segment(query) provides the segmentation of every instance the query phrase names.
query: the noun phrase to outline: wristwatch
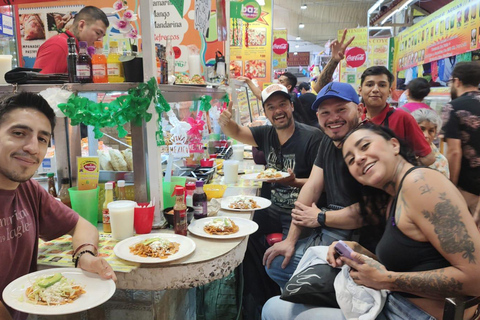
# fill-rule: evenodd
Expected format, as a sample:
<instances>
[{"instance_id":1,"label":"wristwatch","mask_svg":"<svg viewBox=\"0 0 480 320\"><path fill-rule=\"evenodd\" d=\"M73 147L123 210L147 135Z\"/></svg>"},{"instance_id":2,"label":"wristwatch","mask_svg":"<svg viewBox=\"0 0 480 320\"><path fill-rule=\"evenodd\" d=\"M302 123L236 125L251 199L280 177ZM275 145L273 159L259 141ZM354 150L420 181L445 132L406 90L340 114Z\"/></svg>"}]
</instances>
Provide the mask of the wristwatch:
<instances>
[{"instance_id":1,"label":"wristwatch","mask_svg":"<svg viewBox=\"0 0 480 320\"><path fill-rule=\"evenodd\" d=\"M324 208L323 207L319 213L318 212L317 220L321 228L322 227L326 227L325 220L326 222L326 211L328 211Z\"/></svg>"}]
</instances>

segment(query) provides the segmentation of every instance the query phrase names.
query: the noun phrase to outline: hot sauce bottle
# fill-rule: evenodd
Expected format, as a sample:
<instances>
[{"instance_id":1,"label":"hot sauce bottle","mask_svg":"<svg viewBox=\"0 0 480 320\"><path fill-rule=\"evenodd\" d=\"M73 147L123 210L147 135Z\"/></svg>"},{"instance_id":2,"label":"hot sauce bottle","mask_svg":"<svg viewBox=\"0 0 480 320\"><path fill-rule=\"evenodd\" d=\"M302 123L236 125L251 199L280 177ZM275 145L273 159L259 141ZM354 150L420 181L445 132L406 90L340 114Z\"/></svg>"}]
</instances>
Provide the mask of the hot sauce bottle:
<instances>
[{"instance_id":1,"label":"hot sauce bottle","mask_svg":"<svg viewBox=\"0 0 480 320\"><path fill-rule=\"evenodd\" d=\"M176 186L174 189L174 194L176 198L174 206L174 215L173 219L174 225L174 230L175 234L187 236L187 209L184 198L185 188L181 186Z\"/></svg>"}]
</instances>

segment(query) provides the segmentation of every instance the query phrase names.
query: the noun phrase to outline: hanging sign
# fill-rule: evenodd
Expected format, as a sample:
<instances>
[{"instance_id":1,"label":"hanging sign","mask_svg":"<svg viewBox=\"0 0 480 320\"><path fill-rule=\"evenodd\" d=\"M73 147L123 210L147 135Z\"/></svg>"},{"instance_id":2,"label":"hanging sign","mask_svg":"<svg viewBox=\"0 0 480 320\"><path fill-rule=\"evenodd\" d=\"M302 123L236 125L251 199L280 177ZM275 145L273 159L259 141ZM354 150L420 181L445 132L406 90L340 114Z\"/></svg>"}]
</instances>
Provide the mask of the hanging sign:
<instances>
[{"instance_id":1,"label":"hanging sign","mask_svg":"<svg viewBox=\"0 0 480 320\"><path fill-rule=\"evenodd\" d=\"M243 20L248 23L256 21L261 15L261 7L255 0L247 1L240 2L230 2L231 10L231 18L239 18Z\"/></svg>"},{"instance_id":2,"label":"hanging sign","mask_svg":"<svg viewBox=\"0 0 480 320\"><path fill-rule=\"evenodd\" d=\"M357 68L363 65L366 61L366 55L365 50L359 47L355 47L350 49L346 52L346 56L345 59L348 66L353 68Z\"/></svg>"}]
</instances>

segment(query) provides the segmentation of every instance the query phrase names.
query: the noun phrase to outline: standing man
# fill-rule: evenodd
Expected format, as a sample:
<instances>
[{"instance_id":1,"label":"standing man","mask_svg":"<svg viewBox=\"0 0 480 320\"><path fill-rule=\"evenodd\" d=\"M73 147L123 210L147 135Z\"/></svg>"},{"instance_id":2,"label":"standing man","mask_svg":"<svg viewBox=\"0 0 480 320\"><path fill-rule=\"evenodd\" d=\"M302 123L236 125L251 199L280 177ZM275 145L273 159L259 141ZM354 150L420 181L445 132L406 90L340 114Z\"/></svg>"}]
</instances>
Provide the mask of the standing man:
<instances>
[{"instance_id":1,"label":"standing man","mask_svg":"<svg viewBox=\"0 0 480 320\"><path fill-rule=\"evenodd\" d=\"M480 207L479 203L480 187L480 95L478 86L480 82L480 64L477 62L458 62L452 73L452 77L449 81L452 101L444 107L443 115L445 124L443 128L445 138L447 145L447 159L449 164L450 174L450 180L457 186L464 197L477 224L480 228Z\"/></svg>"},{"instance_id":2,"label":"standing man","mask_svg":"<svg viewBox=\"0 0 480 320\"><path fill-rule=\"evenodd\" d=\"M311 89L310 84L306 82L302 82L298 87L301 93L299 97L299 99L303 108L308 117L307 120L307 124L311 125L312 126L319 127L318 120L316 115L316 111L311 109L311 107L316 99L316 95L312 93L311 94Z\"/></svg>"},{"instance_id":3,"label":"standing man","mask_svg":"<svg viewBox=\"0 0 480 320\"><path fill-rule=\"evenodd\" d=\"M68 50L67 39L71 37L76 38L76 46L78 52L79 41L86 41L89 46L93 46L95 41L100 40L104 37L109 24L106 14L101 9L91 6L86 6L76 14L71 29L52 37L42 44L38 50L34 66L34 68L42 69L41 73L47 74L54 73L68 73L67 66L67 60Z\"/></svg>"},{"instance_id":4,"label":"standing man","mask_svg":"<svg viewBox=\"0 0 480 320\"><path fill-rule=\"evenodd\" d=\"M350 174L343 160L341 145L343 138L358 125L362 112L357 93L350 84L332 82L323 88L319 93L312 107L317 113L318 120L321 129L324 133L313 168L307 181L301 190L292 213L292 222L287 236L283 241L276 243L265 252L263 262L267 269L268 274L282 289L295 270L307 246L311 246L314 239L314 245L328 245L340 239L348 239L351 235L353 230L359 228L364 224L358 204L361 186ZM319 209L316 204L323 192L326 193L327 208ZM314 231L307 244L307 239L302 239L305 233Z\"/></svg>"},{"instance_id":5,"label":"standing man","mask_svg":"<svg viewBox=\"0 0 480 320\"><path fill-rule=\"evenodd\" d=\"M265 114L272 125L255 127L246 127L240 126L232 119L231 106L221 114L219 121L223 132L228 136L243 143L251 145L264 152L266 161L266 168L272 168L284 172L288 172L289 176L279 180L271 181L271 200L272 204L269 208L255 212L253 219L259 226L259 230L250 236L247 247L247 251L243 262L245 283L244 292L244 314L248 314L250 319L259 319L263 304L272 296L279 293L279 288L267 275L262 263L263 254L268 247L265 240L265 235L272 233L282 233L286 237L291 223L291 212L300 190L305 183L311 171L322 135L319 129L294 121L293 117L294 107L286 87L279 84L272 84L262 91L262 101Z\"/></svg>"},{"instance_id":6,"label":"standing man","mask_svg":"<svg viewBox=\"0 0 480 320\"><path fill-rule=\"evenodd\" d=\"M385 126L389 128L400 138L405 140L423 165L428 166L435 162L435 156L426 140L415 119L408 113L402 110L396 109L390 106L387 101L392 91L392 86L394 78L393 74L386 68L382 66L374 66L366 69L361 76L361 84L359 91L365 106L363 119L368 119L375 124Z\"/></svg>"},{"instance_id":7,"label":"standing man","mask_svg":"<svg viewBox=\"0 0 480 320\"><path fill-rule=\"evenodd\" d=\"M68 233L73 236L74 261L81 269L100 274L103 278L117 280L113 270L103 258L97 257L98 230L90 223L52 196L31 177L35 174L46 153L55 124L55 114L46 101L39 95L27 92L22 92L0 99L0 197L1 201L0 220L0 287L1 292L12 281L37 269L38 238L48 241ZM10 319L10 314L13 319L26 319L27 315L6 307L2 300L0 304L0 319ZM12 238L13 230L16 236Z\"/></svg>"}]
</instances>

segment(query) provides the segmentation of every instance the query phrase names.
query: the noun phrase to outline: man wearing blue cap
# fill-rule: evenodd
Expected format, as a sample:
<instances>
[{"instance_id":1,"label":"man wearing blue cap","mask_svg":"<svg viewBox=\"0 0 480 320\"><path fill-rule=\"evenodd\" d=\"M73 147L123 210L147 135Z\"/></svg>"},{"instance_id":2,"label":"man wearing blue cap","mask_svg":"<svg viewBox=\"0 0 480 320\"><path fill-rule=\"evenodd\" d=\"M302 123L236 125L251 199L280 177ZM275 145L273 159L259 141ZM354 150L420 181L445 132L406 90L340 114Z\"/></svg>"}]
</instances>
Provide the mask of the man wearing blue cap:
<instances>
[{"instance_id":1,"label":"man wearing blue cap","mask_svg":"<svg viewBox=\"0 0 480 320\"><path fill-rule=\"evenodd\" d=\"M321 90L312 106L317 112L320 127L325 134L320 144L317 157L309 178L301 190L292 213L292 222L286 239L275 244L266 251L263 261L267 268L267 274L283 288L292 275L306 248L313 245L328 245L335 241L342 239L351 239L354 234L353 230L363 226L363 221L358 203L359 197L360 184L351 176L345 163L340 149L343 138L359 124L362 112L358 96L351 84L332 82ZM323 192L326 192L327 208L319 209L315 204ZM307 241L299 239L303 232L310 229L314 229L313 233ZM360 241L364 245L371 248L370 241L362 235Z\"/></svg>"}]
</instances>

